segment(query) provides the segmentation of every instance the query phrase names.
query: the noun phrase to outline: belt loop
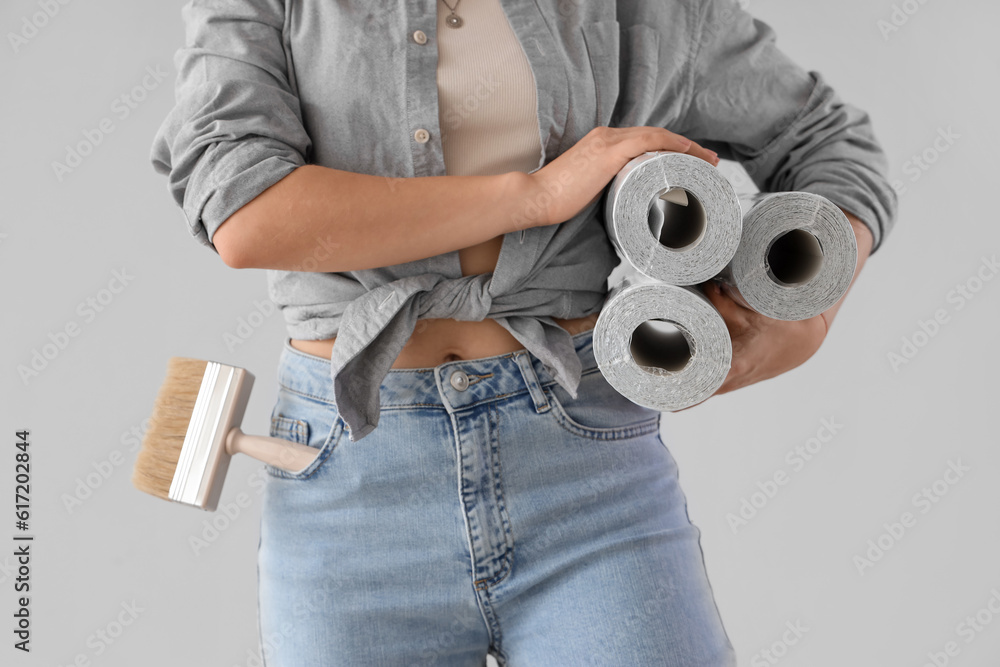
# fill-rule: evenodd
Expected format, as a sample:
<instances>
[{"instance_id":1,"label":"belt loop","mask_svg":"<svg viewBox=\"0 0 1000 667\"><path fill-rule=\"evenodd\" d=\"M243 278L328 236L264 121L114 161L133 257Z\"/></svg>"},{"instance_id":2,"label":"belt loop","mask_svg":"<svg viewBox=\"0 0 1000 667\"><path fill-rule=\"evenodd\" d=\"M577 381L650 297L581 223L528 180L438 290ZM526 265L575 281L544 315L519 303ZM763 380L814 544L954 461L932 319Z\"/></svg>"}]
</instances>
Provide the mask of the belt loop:
<instances>
[{"instance_id":1,"label":"belt loop","mask_svg":"<svg viewBox=\"0 0 1000 667\"><path fill-rule=\"evenodd\" d=\"M549 411L551 407L542 388L534 368L529 354L525 352L516 352L513 357L520 370L526 386L533 401L537 413L543 413Z\"/></svg>"}]
</instances>

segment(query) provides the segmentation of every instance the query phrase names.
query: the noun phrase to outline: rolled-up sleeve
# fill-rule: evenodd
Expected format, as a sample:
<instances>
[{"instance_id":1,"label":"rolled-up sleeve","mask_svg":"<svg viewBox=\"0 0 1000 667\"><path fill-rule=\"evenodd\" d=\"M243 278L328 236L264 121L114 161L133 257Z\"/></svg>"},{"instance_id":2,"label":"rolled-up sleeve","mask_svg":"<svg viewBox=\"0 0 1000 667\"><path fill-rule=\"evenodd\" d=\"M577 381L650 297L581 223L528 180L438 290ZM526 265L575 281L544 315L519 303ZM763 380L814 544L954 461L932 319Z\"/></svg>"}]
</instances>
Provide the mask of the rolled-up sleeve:
<instances>
[{"instance_id":1,"label":"rolled-up sleeve","mask_svg":"<svg viewBox=\"0 0 1000 667\"><path fill-rule=\"evenodd\" d=\"M169 191L186 216L191 234L214 250L212 239L216 230L234 212L307 161L313 146L303 124L299 100L290 83L283 37L284 3L280 0L192 0L181 9L186 29L185 46L173 57L177 73L174 106L156 133L150 159L156 172L167 175Z\"/></svg>"},{"instance_id":2,"label":"rolled-up sleeve","mask_svg":"<svg viewBox=\"0 0 1000 667\"><path fill-rule=\"evenodd\" d=\"M693 42L684 115L677 131L718 151L721 156L741 161L758 188L765 191L804 191L822 195L859 218L871 229L877 250L895 222L897 197L886 176L887 159L873 133L871 120L864 111L843 102L820 74L803 70L776 47L774 30L739 7L734 0L702 0L691 22Z\"/></svg>"}]
</instances>

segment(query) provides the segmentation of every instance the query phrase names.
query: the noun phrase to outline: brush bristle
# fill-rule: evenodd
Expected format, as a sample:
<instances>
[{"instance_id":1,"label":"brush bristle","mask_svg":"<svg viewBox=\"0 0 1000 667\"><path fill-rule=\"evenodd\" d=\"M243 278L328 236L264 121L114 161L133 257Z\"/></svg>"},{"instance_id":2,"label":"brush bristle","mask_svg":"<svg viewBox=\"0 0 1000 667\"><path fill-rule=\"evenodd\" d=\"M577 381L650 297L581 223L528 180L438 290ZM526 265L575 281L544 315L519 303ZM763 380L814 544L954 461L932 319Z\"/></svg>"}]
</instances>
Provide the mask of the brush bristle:
<instances>
[{"instance_id":1,"label":"brush bristle","mask_svg":"<svg viewBox=\"0 0 1000 667\"><path fill-rule=\"evenodd\" d=\"M139 490L164 499L169 499L169 492L194 408L207 366L207 361L189 358L171 357L168 362L167 375L156 398L148 429L145 435L133 470L132 483Z\"/></svg>"}]
</instances>

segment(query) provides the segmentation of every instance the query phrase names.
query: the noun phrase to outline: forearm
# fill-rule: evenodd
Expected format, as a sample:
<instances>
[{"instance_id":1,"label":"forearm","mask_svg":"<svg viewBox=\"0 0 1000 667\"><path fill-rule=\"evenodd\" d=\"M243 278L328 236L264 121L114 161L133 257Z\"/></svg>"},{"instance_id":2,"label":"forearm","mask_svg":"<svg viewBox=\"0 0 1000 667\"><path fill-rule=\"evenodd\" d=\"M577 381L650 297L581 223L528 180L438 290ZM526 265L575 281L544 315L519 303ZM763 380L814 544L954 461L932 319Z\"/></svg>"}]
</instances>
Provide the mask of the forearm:
<instances>
[{"instance_id":1,"label":"forearm","mask_svg":"<svg viewBox=\"0 0 1000 667\"><path fill-rule=\"evenodd\" d=\"M353 173L315 165L299 167L235 212L216 231L211 240L228 266L299 271L307 260L311 271L340 272L386 266L422 259L471 246L514 230L529 197L530 176L519 172L489 176L448 176L394 179Z\"/></svg>"},{"instance_id":2,"label":"forearm","mask_svg":"<svg viewBox=\"0 0 1000 667\"><path fill-rule=\"evenodd\" d=\"M850 222L856 236L858 257L857 264L851 284L847 291L849 292L871 252L874 239L870 228L853 214L843 211ZM847 295L847 293L833 306L821 314L828 331L836 314L840 308Z\"/></svg>"}]
</instances>

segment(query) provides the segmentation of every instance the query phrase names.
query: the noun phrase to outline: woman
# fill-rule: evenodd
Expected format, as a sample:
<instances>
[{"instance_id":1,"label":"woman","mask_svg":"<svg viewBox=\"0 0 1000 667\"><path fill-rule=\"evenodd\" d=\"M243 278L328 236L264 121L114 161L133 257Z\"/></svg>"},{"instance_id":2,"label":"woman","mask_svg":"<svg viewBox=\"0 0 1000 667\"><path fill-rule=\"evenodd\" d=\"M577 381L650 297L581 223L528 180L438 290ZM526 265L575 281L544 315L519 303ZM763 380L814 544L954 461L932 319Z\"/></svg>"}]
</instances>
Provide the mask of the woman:
<instances>
[{"instance_id":1,"label":"woman","mask_svg":"<svg viewBox=\"0 0 1000 667\"><path fill-rule=\"evenodd\" d=\"M299 474L268 468L258 559L260 638L267 666L483 665L489 652L503 665L733 665L734 653L719 618L672 457L659 437L659 414L628 402L606 384L594 363L590 337L616 258L603 229L598 203L604 187L630 158L650 150L681 151L717 163L719 154L742 160L761 189L816 191L849 211L863 259L891 225L895 201L884 176L884 159L863 112L841 103L820 76L804 72L775 49L771 31L726 0L598 3L504 1L360 3L307 0L192 0L184 9L188 45L178 53L177 104L156 136L152 160L186 214L192 234L234 268L267 268L270 296L281 306L288 327L270 433L319 448L317 460ZM712 292L734 336L734 364L723 392L776 375L802 363L819 347L834 311L800 323L771 322Z\"/></svg>"}]
</instances>

